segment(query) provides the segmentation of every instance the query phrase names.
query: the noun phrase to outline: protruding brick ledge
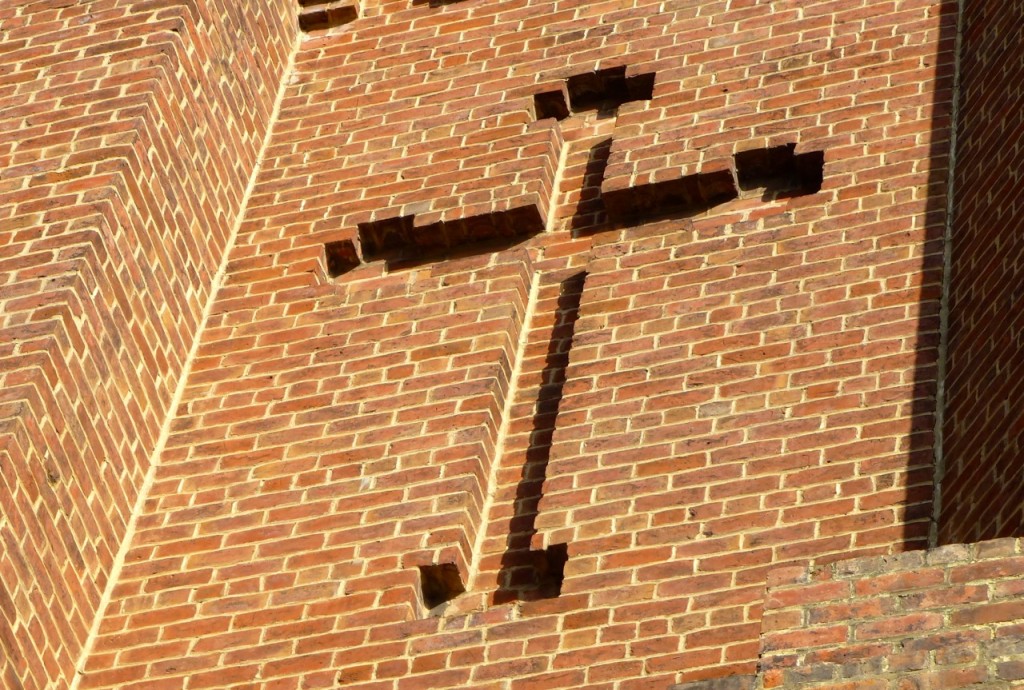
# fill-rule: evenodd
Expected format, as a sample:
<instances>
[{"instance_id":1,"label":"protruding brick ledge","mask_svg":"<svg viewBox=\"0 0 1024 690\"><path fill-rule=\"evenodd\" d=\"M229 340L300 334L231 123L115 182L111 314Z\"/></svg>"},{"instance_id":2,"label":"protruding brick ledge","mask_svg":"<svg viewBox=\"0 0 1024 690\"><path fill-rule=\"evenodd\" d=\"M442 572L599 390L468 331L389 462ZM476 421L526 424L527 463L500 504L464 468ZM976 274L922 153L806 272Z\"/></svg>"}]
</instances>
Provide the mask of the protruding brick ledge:
<instances>
[{"instance_id":1,"label":"protruding brick ledge","mask_svg":"<svg viewBox=\"0 0 1024 690\"><path fill-rule=\"evenodd\" d=\"M723 161L719 164L708 167L699 173L638 186L627 186L626 180L616 179L605 180L602 186L602 196L607 212L611 218L622 221L642 217L654 217L674 212L693 213L702 211L735 198L739 195L730 161Z\"/></svg>"},{"instance_id":2,"label":"protruding brick ledge","mask_svg":"<svg viewBox=\"0 0 1024 690\"><path fill-rule=\"evenodd\" d=\"M319 33L351 22L359 17L359 9L356 0L299 0L300 9L298 18L300 28L307 33Z\"/></svg>"},{"instance_id":3,"label":"protruding brick ledge","mask_svg":"<svg viewBox=\"0 0 1024 690\"><path fill-rule=\"evenodd\" d=\"M544 230L544 220L535 194L511 201L508 208L478 215L433 222L421 223L422 217L414 215L388 218L359 224L358 235L364 260L370 261L379 259L410 260L435 251L468 246L504 239L515 240L536 234Z\"/></svg>"}]
</instances>

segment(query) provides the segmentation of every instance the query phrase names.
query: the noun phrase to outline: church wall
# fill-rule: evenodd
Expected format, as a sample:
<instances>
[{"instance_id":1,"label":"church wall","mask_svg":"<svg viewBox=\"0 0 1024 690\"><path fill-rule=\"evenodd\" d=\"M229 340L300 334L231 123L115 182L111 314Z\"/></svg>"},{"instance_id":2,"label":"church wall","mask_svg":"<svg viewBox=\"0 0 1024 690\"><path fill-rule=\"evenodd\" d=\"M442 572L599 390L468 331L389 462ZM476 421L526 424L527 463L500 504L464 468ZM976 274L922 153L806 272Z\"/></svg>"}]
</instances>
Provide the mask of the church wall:
<instances>
[{"instance_id":1,"label":"church wall","mask_svg":"<svg viewBox=\"0 0 1024 690\"><path fill-rule=\"evenodd\" d=\"M924 548L929 528L955 6L938 1L780 2L470 2L388 7L303 41L243 224L93 654L82 687L613 688L635 690L724 678L746 684L757 670L766 582L774 569Z\"/></svg>"}]
</instances>

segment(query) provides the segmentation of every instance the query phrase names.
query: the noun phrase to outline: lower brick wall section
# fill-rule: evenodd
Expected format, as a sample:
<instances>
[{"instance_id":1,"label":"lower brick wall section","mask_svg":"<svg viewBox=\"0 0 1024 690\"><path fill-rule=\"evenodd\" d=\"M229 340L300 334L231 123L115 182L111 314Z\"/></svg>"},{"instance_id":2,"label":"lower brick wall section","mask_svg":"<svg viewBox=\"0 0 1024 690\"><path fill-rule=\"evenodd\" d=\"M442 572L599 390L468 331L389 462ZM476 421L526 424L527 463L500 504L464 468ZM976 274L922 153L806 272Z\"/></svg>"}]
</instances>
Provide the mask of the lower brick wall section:
<instances>
[{"instance_id":1,"label":"lower brick wall section","mask_svg":"<svg viewBox=\"0 0 1024 690\"><path fill-rule=\"evenodd\" d=\"M738 675L673 685L669 690L753 690L758 687L758 681L759 677L756 675Z\"/></svg>"},{"instance_id":2,"label":"lower brick wall section","mask_svg":"<svg viewBox=\"0 0 1024 690\"><path fill-rule=\"evenodd\" d=\"M1007 539L967 545L952 545L929 551L910 552L894 556L850 560L815 569L787 568L773 573L765 606L762 640L762 682L764 688L841 688L845 690L918 690L974 687L995 688L1024 687L1024 540Z\"/></svg>"}]
</instances>

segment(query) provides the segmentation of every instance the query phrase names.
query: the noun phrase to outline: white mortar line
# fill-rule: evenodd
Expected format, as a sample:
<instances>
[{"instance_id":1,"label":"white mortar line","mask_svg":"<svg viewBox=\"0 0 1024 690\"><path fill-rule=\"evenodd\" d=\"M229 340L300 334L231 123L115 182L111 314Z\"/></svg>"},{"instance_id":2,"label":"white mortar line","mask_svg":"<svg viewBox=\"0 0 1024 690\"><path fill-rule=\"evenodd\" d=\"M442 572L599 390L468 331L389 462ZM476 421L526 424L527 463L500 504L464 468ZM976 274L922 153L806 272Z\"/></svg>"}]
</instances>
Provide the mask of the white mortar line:
<instances>
[{"instance_id":1,"label":"white mortar line","mask_svg":"<svg viewBox=\"0 0 1024 690\"><path fill-rule=\"evenodd\" d=\"M509 380L509 387L503 407L501 420L494 448L494 457L488 477L487 493L482 507L480 523L474 545L466 585L467 591L473 591L473 584L479 572L483 548L497 491L498 476L504 454L516 396L519 391L519 386L526 350L539 296L542 271L531 268L532 273L530 291L521 327L515 358Z\"/></svg>"},{"instance_id":2,"label":"white mortar line","mask_svg":"<svg viewBox=\"0 0 1024 690\"><path fill-rule=\"evenodd\" d=\"M558 130L559 137L563 140L560 148L559 157L552 185L547 216L545 220L545 232L549 233L555 231L554 225L555 225L557 212L561 207L561 188L565 169L571 142L565 139L557 121L555 126Z\"/></svg>"},{"instance_id":3,"label":"white mortar line","mask_svg":"<svg viewBox=\"0 0 1024 690\"><path fill-rule=\"evenodd\" d=\"M298 31L284 69L264 136L216 274L211 284L211 290L162 425L160 435L151 455L149 466L119 548L111 567L106 586L94 616L93 622L74 669L74 675L68 690L78 690L82 679L85 675L85 665L94 648L104 616L112 598L113 590L118 583L132 542L137 529L137 524L153 484L162 453L169 438L171 425L176 417L176 412L183 398L200 343L208 323L219 292L224 283L229 259L234 247L269 146L275 125L279 119L281 108L303 34Z\"/></svg>"},{"instance_id":4,"label":"white mortar line","mask_svg":"<svg viewBox=\"0 0 1024 690\"><path fill-rule=\"evenodd\" d=\"M938 349L933 456L934 461L933 490L933 505L928 537L928 548L938 547L942 502L942 484L946 469L944 450L944 433L949 336L949 307L952 273L952 238L955 210L955 177L961 92L961 53L963 46L963 26L965 14L965 0L958 0L954 52L954 70L951 100L951 125L947 170L946 213L943 242L943 268L940 303L940 340Z\"/></svg>"}]
</instances>

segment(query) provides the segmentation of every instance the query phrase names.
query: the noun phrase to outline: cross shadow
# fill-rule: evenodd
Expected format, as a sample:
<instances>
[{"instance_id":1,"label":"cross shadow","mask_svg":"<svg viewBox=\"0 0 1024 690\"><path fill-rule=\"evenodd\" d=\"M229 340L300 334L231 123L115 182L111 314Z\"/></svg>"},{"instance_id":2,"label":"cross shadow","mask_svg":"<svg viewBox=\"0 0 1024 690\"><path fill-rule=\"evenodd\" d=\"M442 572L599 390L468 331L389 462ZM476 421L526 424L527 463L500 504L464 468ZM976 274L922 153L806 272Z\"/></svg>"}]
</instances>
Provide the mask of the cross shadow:
<instances>
[{"instance_id":1,"label":"cross shadow","mask_svg":"<svg viewBox=\"0 0 1024 690\"><path fill-rule=\"evenodd\" d=\"M613 139L610 137L597 142L591 147L584 173L580 197L570 222L570 227L574 237L589 235L610 228L610 223L601 192L601 186L607 166Z\"/></svg>"},{"instance_id":2,"label":"cross shadow","mask_svg":"<svg viewBox=\"0 0 1024 690\"><path fill-rule=\"evenodd\" d=\"M551 334L536 403L529 443L520 481L517 486L513 514L509 525L506 549L502 557L494 603L499 604L514 600L529 600L557 597L560 593L567 553L566 544L555 544L542 551L530 550L531 541L537 532L536 523L539 502L542 495L552 448L552 439L562 398L568 364L587 272L579 272L561 281L555 321Z\"/></svg>"}]
</instances>

